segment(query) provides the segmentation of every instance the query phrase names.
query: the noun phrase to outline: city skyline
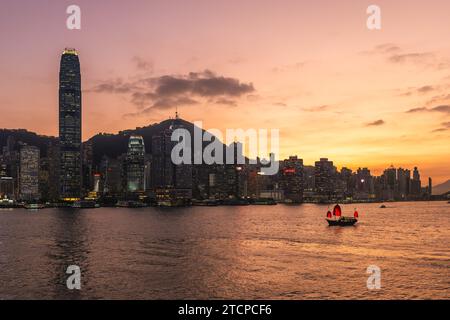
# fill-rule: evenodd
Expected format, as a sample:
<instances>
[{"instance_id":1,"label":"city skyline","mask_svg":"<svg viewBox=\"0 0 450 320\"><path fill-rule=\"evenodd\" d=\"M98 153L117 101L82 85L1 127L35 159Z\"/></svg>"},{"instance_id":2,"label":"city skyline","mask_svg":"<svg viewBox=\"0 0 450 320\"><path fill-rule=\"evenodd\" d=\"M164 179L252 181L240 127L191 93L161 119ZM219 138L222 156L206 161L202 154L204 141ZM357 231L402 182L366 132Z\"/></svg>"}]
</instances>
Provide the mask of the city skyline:
<instances>
[{"instance_id":1,"label":"city skyline","mask_svg":"<svg viewBox=\"0 0 450 320\"><path fill-rule=\"evenodd\" d=\"M366 30L365 4L326 4L332 15L323 9L324 0L319 4L286 2L280 7L270 2L241 4L238 11L235 3L190 2L188 10L182 11L183 4L166 3L134 1L127 8L135 18L132 22L121 15L125 8L118 2L108 2L108 14L102 10L102 4L78 1L83 13L82 30L72 31L63 28L67 4L63 1L45 10L38 4L3 3L9 14L1 18L2 34L8 30L8 39L14 39L14 45L6 43L0 68L5 76L0 82L3 88L0 103L10 110L4 115L1 127L24 128L42 134L57 136L57 104L54 89L57 79L55 59L65 46L75 47L82 53L84 141L98 132L113 132L151 124L171 116L177 106L184 118L192 122L202 120L207 128L231 128L273 127L280 128L280 159L299 154L308 164L324 156L335 160L338 167L369 167L378 175L392 163L398 168L419 166L424 176L431 176L437 185L450 178L448 140L448 62L445 57L450 53L450 48L441 42L445 34L445 27L439 18L448 9L449 3L435 0L433 6L416 3L379 1L383 12L383 28L377 33ZM218 93L210 91L205 95L191 89L151 99L152 94L171 89L172 80L194 85L198 79L208 84L219 79L224 85ZM34 12L48 18L42 28L33 28ZM265 26L264 15L269 7L276 8ZM236 14L239 18L234 28L230 23ZM152 80L150 86L142 87L143 80ZM33 47L33 59L24 58L30 51ZM406 21L422 21L419 25L411 25ZM409 9L407 15L403 11L405 4ZM322 17L313 21L307 16ZM28 101L33 96L33 108Z\"/></svg>"},{"instance_id":2,"label":"city skyline","mask_svg":"<svg viewBox=\"0 0 450 320\"><path fill-rule=\"evenodd\" d=\"M147 310L179 318L273 318L301 312L309 300L316 311L337 314L337 308L322 308L314 301L347 302L353 305L360 301L438 300L450 298L450 147L450 44L448 40L450 1L272 0L8 0L0 2L0 37L2 41L0 76L0 300L140 300L151 304ZM345 313L359 315L352 307Z\"/></svg>"},{"instance_id":3,"label":"city skyline","mask_svg":"<svg viewBox=\"0 0 450 320\"><path fill-rule=\"evenodd\" d=\"M71 169L72 161L65 163L65 144L58 147L55 140L45 136L46 142L20 138L15 135L24 131L11 131L0 155L0 194L3 203L11 204L10 200L34 201L38 200L71 202L83 198L109 206L118 199L139 200L131 205L151 204L165 206L182 206L213 201L217 203L249 204L253 201L274 201L284 203L301 203L305 202L322 203L341 201L371 202L376 201L435 200L443 197L432 197L433 188L432 179L428 177L428 184L423 187L419 168L410 169L390 167L385 169L381 176L373 175L369 168L360 168L356 171L343 167L340 171L329 158L322 158L312 166L304 164L303 159L293 156L280 161L275 174L264 174L261 163L236 162L239 152L238 143L225 148L234 150L234 161L208 164L174 164L171 153L176 143L171 136L177 129L194 130L194 125L177 117L160 123L150 136L143 131L151 151L146 153L144 137L133 131L123 132L120 139L127 144L126 151L118 152L117 146L110 150L104 147L116 143L111 135L103 136L103 146L91 141L85 143L82 150L83 184L72 188L72 181L77 181L76 172ZM73 178L68 185L72 194L66 194L65 177ZM60 175L61 189L55 188ZM71 167L63 171L56 169L61 161L59 168ZM122 200L115 205L126 206ZM40 157L40 151L46 156Z\"/></svg>"},{"instance_id":4,"label":"city skyline","mask_svg":"<svg viewBox=\"0 0 450 320\"><path fill-rule=\"evenodd\" d=\"M351 170L352 172L356 172L359 170L368 170L372 172L372 173L376 172L374 176L379 176L383 174L386 170L390 169L401 170L406 170L411 171L410 168L420 169L418 164L413 164L411 168L407 167L399 166L394 165L396 164L386 162L386 164L383 168L380 173L367 166L362 165L362 166L357 167L339 166L335 164L333 166L336 170L340 171L344 170ZM119 135L129 136L128 145L129 149L127 153L134 149L133 145L137 144L141 144L143 151L142 155L145 155L145 144L142 137L133 133L136 130L142 129L144 127L137 127L134 129L123 130L117 133L99 133L96 135L113 136L121 136ZM330 160L331 162L336 163L335 159L330 159L326 157L321 157L315 160L310 163L303 163L304 158L297 158L300 156L297 154L295 155L291 155L286 158L282 158L275 160L281 163L281 162L290 161L294 158L295 159L300 159L305 167L313 167L316 162L322 159ZM8 130L12 132L18 132L22 131L27 132L31 134L37 134L38 137L51 138L58 138L53 136L40 135L39 133L32 132L25 129L8 129L0 128L0 130ZM171 117L164 120L159 123L155 123L149 126L150 127L155 125L160 124L166 121L173 121L177 119ZM81 143L84 144L88 144L91 139L89 139ZM29 145L20 141L17 141L23 143L23 147L28 146ZM183 121L187 121L180 118L177 118ZM222 140L221 142L226 146L226 145ZM432 179L434 177L427 177ZM140 182L141 185L144 182ZM170 139L170 136L167 137ZM94 138L94 136L90 138ZM33 145L30 146L34 147ZM135 189L138 190L139 188Z\"/></svg>"}]
</instances>

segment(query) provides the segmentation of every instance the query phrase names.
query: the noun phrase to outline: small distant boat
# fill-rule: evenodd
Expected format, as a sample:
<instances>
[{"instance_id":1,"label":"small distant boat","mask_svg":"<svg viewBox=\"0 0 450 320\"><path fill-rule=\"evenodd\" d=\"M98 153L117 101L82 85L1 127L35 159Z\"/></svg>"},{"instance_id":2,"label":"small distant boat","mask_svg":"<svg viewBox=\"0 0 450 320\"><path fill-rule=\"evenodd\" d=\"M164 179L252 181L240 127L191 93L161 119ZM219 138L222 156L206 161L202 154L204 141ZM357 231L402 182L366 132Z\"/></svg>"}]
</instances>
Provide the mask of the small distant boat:
<instances>
[{"instance_id":1,"label":"small distant boat","mask_svg":"<svg viewBox=\"0 0 450 320\"><path fill-rule=\"evenodd\" d=\"M25 208L28 210L35 210L44 209L45 207L45 205L43 204L35 203L31 203L29 204L25 204L24 207Z\"/></svg>"},{"instance_id":2,"label":"small distant boat","mask_svg":"<svg viewBox=\"0 0 450 320\"><path fill-rule=\"evenodd\" d=\"M18 203L13 200L7 199L0 199L0 209L5 209L20 208L24 206Z\"/></svg>"},{"instance_id":3,"label":"small distant boat","mask_svg":"<svg viewBox=\"0 0 450 320\"><path fill-rule=\"evenodd\" d=\"M272 198L260 198L262 199L257 199L252 202L251 204L256 205L277 205L276 201Z\"/></svg>"},{"instance_id":4,"label":"small distant boat","mask_svg":"<svg viewBox=\"0 0 450 320\"><path fill-rule=\"evenodd\" d=\"M99 208L101 206L92 200L80 200L73 203L72 208L83 209L95 208Z\"/></svg>"},{"instance_id":5,"label":"small distant boat","mask_svg":"<svg viewBox=\"0 0 450 320\"><path fill-rule=\"evenodd\" d=\"M193 206L218 206L218 202L215 200L193 200L192 203Z\"/></svg>"},{"instance_id":6,"label":"small distant boat","mask_svg":"<svg viewBox=\"0 0 450 320\"><path fill-rule=\"evenodd\" d=\"M146 207L146 204L139 201L130 200L128 201L124 200L126 201L118 201L116 205L118 207L136 208L139 208Z\"/></svg>"},{"instance_id":7,"label":"small distant boat","mask_svg":"<svg viewBox=\"0 0 450 320\"><path fill-rule=\"evenodd\" d=\"M159 207L184 207L189 206L192 204L188 201L186 201L182 199L177 200L173 199L175 200L167 200L157 201L156 205Z\"/></svg>"},{"instance_id":8,"label":"small distant boat","mask_svg":"<svg viewBox=\"0 0 450 320\"><path fill-rule=\"evenodd\" d=\"M326 219L330 227L331 226L351 226L355 225L358 221L359 213L355 209L354 216L355 217L346 217L342 216L342 212L341 207L337 204L334 208L332 214L329 210L327 213L327 219ZM334 220L333 218L334 215Z\"/></svg>"},{"instance_id":9,"label":"small distant boat","mask_svg":"<svg viewBox=\"0 0 450 320\"><path fill-rule=\"evenodd\" d=\"M241 198L235 198L231 199L227 199L223 200L222 205L229 206L246 206L250 205L249 201L245 199Z\"/></svg>"},{"instance_id":10,"label":"small distant boat","mask_svg":"<svg viewBox=\"0 0 450 320\"><path fill-rule=\"evenodd\" d=\"M386 205L383 204L379 207L382 208L387 208Z\"/></svg>"}]
</instances>

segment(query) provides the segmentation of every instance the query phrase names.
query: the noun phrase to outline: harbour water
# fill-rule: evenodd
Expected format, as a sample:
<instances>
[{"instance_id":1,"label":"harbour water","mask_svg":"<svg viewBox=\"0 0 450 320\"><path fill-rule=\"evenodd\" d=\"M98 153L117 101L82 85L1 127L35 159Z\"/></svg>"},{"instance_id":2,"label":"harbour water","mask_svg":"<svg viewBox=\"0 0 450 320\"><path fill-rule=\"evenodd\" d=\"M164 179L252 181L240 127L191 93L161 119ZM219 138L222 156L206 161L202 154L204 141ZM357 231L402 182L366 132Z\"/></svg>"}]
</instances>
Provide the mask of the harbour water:
<instances>
[{"instance_id":1,"label":"harbour water","mask_svg":"<svg viewBox=\"0 0 450 320\"><path fill-rule=\"evenodd\" d=\"M325 217L328 206L308 204L297 206L280 205L274 206L151 208L47 209L36 211L14 209L0 210L0 299L450 299L450 205L446 202L387 203L387 208L381 209L379 204L343 205L344 215L352 215L354 207L358 208L361 221L354 227L328 227ZM81 268L81 290L68 290L66 268L74 264ZM381 269L381 290L367 289L367 268L372 264Z\"/></svg>"}]
</instances>

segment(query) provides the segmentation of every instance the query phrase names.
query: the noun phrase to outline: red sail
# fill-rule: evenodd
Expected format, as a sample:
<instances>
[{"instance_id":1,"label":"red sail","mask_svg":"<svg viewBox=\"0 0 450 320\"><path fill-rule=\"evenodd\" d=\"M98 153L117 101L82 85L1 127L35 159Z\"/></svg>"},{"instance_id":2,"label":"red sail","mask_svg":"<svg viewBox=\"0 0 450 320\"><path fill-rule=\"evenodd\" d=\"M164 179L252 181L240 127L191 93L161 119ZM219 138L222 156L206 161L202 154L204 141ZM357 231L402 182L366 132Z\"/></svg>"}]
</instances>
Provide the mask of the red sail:
<instances>
[{"instance_id":1,"label":"red sail","mask_svg":"<svg viewBox=\"0 0 450 320\"><path fill-rule=\"evenodd\" d=\"M327 218L331 218L332 216L332 215L331 211L328 211L327 214Z\"/></svg>"},{"instance_id":2,"label":"red sail","mask_svg":"<svg viewBox=\"0 0 450 320\"><path fill-rule=\"evenodd\" d=\"M358 218L359 216L359 215L358 211L355 210L354 214L354 218Z\"/></svg>"},{"instance_id":3,"label":"red sail","mask_svg":"<svg viewBox=\"0 0 450 320\"><path fill-rule=\"evenodd\" d=\"M340 206L338 205L336 205L333 210L333 216L334 214L337 218L338 217L342 216L342 211Z\"/></svg>"}]
</instances>

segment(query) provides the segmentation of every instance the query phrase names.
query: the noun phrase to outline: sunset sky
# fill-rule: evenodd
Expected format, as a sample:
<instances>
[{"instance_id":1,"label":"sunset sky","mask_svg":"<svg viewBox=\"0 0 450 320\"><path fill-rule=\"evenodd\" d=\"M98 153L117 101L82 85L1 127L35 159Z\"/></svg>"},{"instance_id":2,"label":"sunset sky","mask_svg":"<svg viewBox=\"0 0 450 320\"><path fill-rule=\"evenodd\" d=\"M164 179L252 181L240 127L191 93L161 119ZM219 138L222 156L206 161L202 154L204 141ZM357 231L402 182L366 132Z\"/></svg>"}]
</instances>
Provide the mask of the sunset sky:
<instances>
[{"instance_id":1,"label":"sunset sky","mask_svg":"<svg viewBox=\"0 0 450 320\"><path fill-rule=\"evenodd\" d=\"M205 129L248 128L280 129L281 158L296 154L309 164L321 157L328 157L339 167L369 167L375 175L392 164L397 167L419 167L423 178L431 176L437 184L450 178L450 2L446 0L415 1L397 0L393 1L325 0L308 1L220 0L191 1L111 0L46 0L2 0L0 4L0 94L0 128L24 128L41 134L58 135L58 76L60 55L65 47L75 47L80 53L83 94L83 138L87 139L99 132L116 132L161 121L173 115L177 105L182 118L191 121L203 121ZM382 29L377 31L366 29L367 7L373 3L381 7ZM66 8L72 4L80 5L82 15L81 30L68 30Z\"/></svg>"}]
</instances>

